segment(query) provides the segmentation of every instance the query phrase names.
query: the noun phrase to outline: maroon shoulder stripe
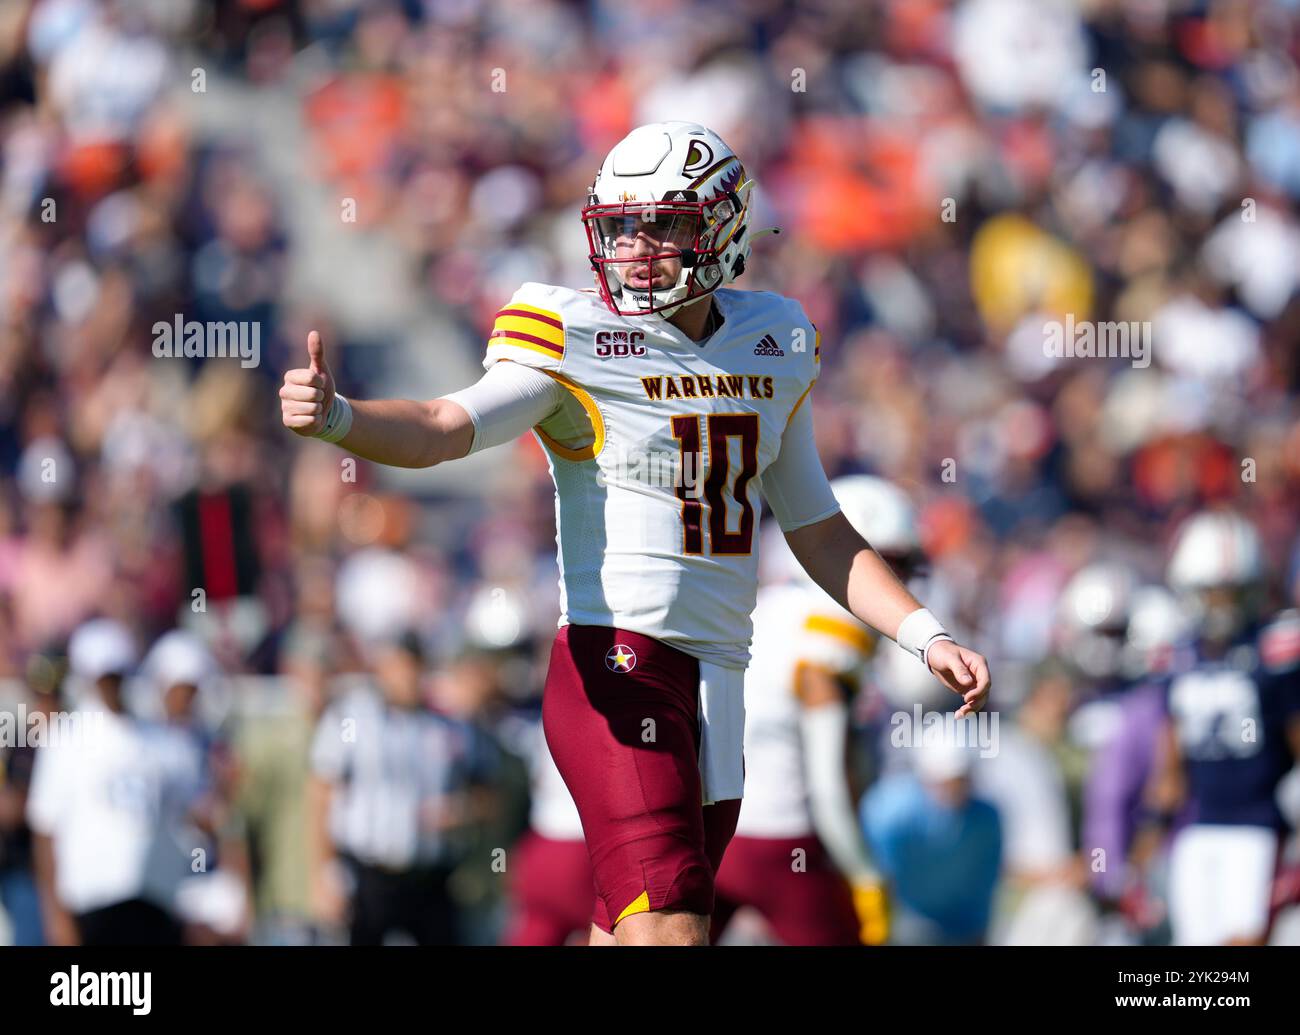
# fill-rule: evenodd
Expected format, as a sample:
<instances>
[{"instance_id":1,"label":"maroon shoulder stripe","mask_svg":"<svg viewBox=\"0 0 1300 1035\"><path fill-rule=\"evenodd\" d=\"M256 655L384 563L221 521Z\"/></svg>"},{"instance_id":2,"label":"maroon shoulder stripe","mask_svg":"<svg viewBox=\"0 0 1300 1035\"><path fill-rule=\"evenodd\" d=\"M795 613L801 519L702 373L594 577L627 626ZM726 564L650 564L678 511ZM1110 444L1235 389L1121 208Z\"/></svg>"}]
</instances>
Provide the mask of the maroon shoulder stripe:
<instances>
[{"instance_id":1,"label":"maroon shoulder stripe","mask_svg":"<svg viewBox=\"0 0 1300 1035\"><path fill-rule=\"evenodd\" d=\"M501 341L507 342L511 339L525 341L542 347L556 355L563 355L563 348L542 338L514 330L495 331L489 338L489 342Z\"/></svg>"},{"instance_id":2,"label":"maroon shoulder stripe","mask_svg":"<svg viewBox=\"0 0 1300 1035\"><path fill-rule=\"evenodd\" d=\"M508 308L498 312L498 316L526 317L554 327L563 330L563 324L560 320L528 311Z\"/></svg>"}]
</instances>

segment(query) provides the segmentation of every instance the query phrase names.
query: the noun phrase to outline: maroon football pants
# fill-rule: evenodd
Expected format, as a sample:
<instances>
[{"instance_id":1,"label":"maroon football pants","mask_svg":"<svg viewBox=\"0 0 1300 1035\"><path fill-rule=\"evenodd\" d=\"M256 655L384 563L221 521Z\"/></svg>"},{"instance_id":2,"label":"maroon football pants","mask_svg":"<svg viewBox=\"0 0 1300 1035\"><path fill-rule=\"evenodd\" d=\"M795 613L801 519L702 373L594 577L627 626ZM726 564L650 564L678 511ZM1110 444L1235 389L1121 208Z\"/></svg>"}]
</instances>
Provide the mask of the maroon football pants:
<instances>
[{"instance_id":1,"label":"maroon football pants","mask_svg":"<svg viewBox=\"0 0 1300 1035\"><path fill-rule=\"evenodd\" d=\"M579 811L591 862L596 894L593 922L608 933L624 915L645 911L682 910L709 916L714 910L714 878L739 816L740 799L703 806L698 758L700 739L698 712L699 665L694 658L647 636L607 627L569 625L560 629L553 646L543 703L543 721L547 744Z\"/></svg>"}]
</instances>

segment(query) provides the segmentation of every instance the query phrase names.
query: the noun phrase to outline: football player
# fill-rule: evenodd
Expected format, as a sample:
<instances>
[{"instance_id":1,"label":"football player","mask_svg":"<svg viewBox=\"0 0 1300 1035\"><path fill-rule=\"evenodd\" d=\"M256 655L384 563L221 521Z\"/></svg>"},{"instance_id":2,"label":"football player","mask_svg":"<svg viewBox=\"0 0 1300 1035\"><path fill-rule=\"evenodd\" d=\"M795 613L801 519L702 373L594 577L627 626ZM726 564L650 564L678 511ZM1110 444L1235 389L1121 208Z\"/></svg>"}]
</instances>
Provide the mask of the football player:
<instances>
[{"instance_id":1,"label":"football player","mask_svg":"<svg viewBox=\"0 0 1300 1035\"><path fill-rule=\"evenodd\" d=\"M1185 804L1191 821L1174 835L1169 857L1168 894L1173 941L1178 944L1262 944L1268 930L1271 890L1284 820L1275 797L1278 786L1300 752L1300 618L1292 611L1264 621L1262 595L1264 572L1260 539L1254 526L1239 514L1226 512L1200 512L1179 529L1168 569L1169 585L1189 602L1196 625L1193 650L1176 657L1164 685L1167 715L1149 800L1150 819L1156 827L1169 824Z\"/></svg>"},{"instance_id":2,"label":"football player","mask_svg":"<svg viewBox=\"0 0 1300 1035\"><path fill-rule=\"evenodd\" d=\"M1058 605L1059 618L1056 627L1057 651L1069 664L1074 680L1085 687L1087 699L1107 699L1128 683L1124 671L1128 626L1138 580L1127 565L1111 560L1100 560L1089 564L1077 571L1063 589Z\"/></svg>"},{"instance_id":3,"label":"football player","mask_svg":"<svg viewBox=\"0 0 1300 1035\"><path fill-rule=\"evenodd\" d=\"M871 632L792 564L785 567L793 576L761 587L754 616L754 652L745 678L746 722L744 739L747 779L737 829L717 876L714 936L721 936L732 914L743 905L757 910L780 941L788 945L846 945L884 941L883 893L860 830L848 777L849 703L876 644ZM874 476L848 476L830 484L846 518L906 582L921 553L913 506L901 490Z\"/></svg>"},{"instance_id":4,"label":"football player","mask_svg":"<svg viewBox=\"0 0 1300 1035\"><path fill-rule=\"evenodd\" d=\"M593 909L593 881L579 814L545 743L541 712L540 675L533 679L534 628L527 602L516 590L484 585L474 594L464 618L465 656L452 672L448 684L463 684L455 693L463 709L485 683L498 684L498 697L509 698L513 706L493 708L492 733L502 743L506 760L517 759L526 765L528 784L527 826L510 851L507 873L508 918L499 940L506 945L546 945L587 944ZM501 843L500 825L487 832L487 846Z\"/></svg>"},{"instance_id":5,"label":"football player","mask_svg":"<svg viewBox=\"0 0 1300 1035\"><path fill-rule=\"evenodd\" d=\"M819 335L797 302L772 293L729 289L745 268L756 233L748 225L754 186L740 159L714 132L691 122L640 126L613 148L596 174L583 215L596 282L595 291L527 283L499 311L488 341L484 376L473 386L435 401L348 401L337 393L318 333L308 334L309 367L287 372L281 392L283 423L297 433L332 441L360 457L395 466L426 467L512 440L532 428L545 450L555 485L562 610L542 703L546 740L582 819L596 884L593 942L605 944L706 944L714 899L714 874L735 826L743 784L743 682L757 588L755 538L759 491L772 507L801 565L837 602L926 661L933 674L962 698L959 713L975 712L987 698L989 676L985 658L955 642L840 513L816 452L808 397L820 369Z\"/></svg>"},{"instance_id":6,"label":"football player","mask_svg":"<svg viewBox=\"0 0 1300 1035\"><path fill-rule=\"evenodd\" d=\"M572 938L580 932L581 943L586 941L592 913L592 874L579 814L546 745L543 733L538 723L529 758L531 789L528 829L515 845L511 867L511 915L501 940L505 945L574 945Z\"/></svg>"},{"instance_id":7,"label":"football player","mask_svg":"<svg viewBox=\"0 0 1300 1035\"><path fill-rule=\"evenodd\" d=\"M1124 604L1126 615L1122 670L1132 682L1113 699L1117 710L1093 739L1094 747L1084 788L1081 843L1092 872L1092 889L1103 910L1103 941L1108 944L1156 943L1167 940L1159 870L1148 865L1142 856L1159 847L1159 839L1144 846L1137 840L1144 816L1144 794L1157 763L1159 731L1163 722L1165 689L1162 679L1191 634L1190 616L1179 598L1162 586L1139 586Z\"/></svg>"}]
</instances>

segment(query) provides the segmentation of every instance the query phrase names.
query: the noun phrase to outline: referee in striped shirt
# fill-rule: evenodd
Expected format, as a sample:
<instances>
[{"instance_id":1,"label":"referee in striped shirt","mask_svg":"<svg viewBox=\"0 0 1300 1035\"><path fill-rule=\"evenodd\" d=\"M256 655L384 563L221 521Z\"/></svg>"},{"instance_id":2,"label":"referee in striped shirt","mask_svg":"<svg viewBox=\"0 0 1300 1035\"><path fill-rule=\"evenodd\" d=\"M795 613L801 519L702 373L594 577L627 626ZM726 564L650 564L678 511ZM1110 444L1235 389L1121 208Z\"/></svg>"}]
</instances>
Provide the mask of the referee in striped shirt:
<instances>
[{"instance_id":1,"label":"referee in striped shirt","mask_svg":"<svg viewBox=\"0 0 1300 1035\"><path fill-rule=\"evenodd\" d=\"M377 686L356 688L329 706L319 722L312 749L312 776L309 794L313 902L318 918L329 924L347 924L353 945L377 945L401 931L418 944L455 944L459 939L448 878L464 857L471 828L489 817L495 804L491 786L496 767L491 744L469 724L431 710L426 696L424 654L417 634L410 633L377 648L373 672Z\"/></svg>"}]
</instances>

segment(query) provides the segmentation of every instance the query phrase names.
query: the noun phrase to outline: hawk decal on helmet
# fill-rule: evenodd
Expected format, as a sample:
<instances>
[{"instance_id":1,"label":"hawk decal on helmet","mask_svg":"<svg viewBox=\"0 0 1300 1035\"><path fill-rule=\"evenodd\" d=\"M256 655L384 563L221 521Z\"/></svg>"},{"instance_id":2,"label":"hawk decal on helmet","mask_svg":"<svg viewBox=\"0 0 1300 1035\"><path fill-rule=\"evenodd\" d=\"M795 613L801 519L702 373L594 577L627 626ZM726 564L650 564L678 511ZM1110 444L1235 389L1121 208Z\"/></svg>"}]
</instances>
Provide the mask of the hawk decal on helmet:
<instances>
[{"instance_id":1,"label":"hawk decal on helmet","mask_svg":"<svg viewBox=\"0 0 1300 1035\"><path fill-rule=\"evenodd\" d=\"M690 143L685 164L682 169L682 176L693 175L710 165L715 157L708 143L701 139L692 139Z\"/></svg>"}]
</instances>

